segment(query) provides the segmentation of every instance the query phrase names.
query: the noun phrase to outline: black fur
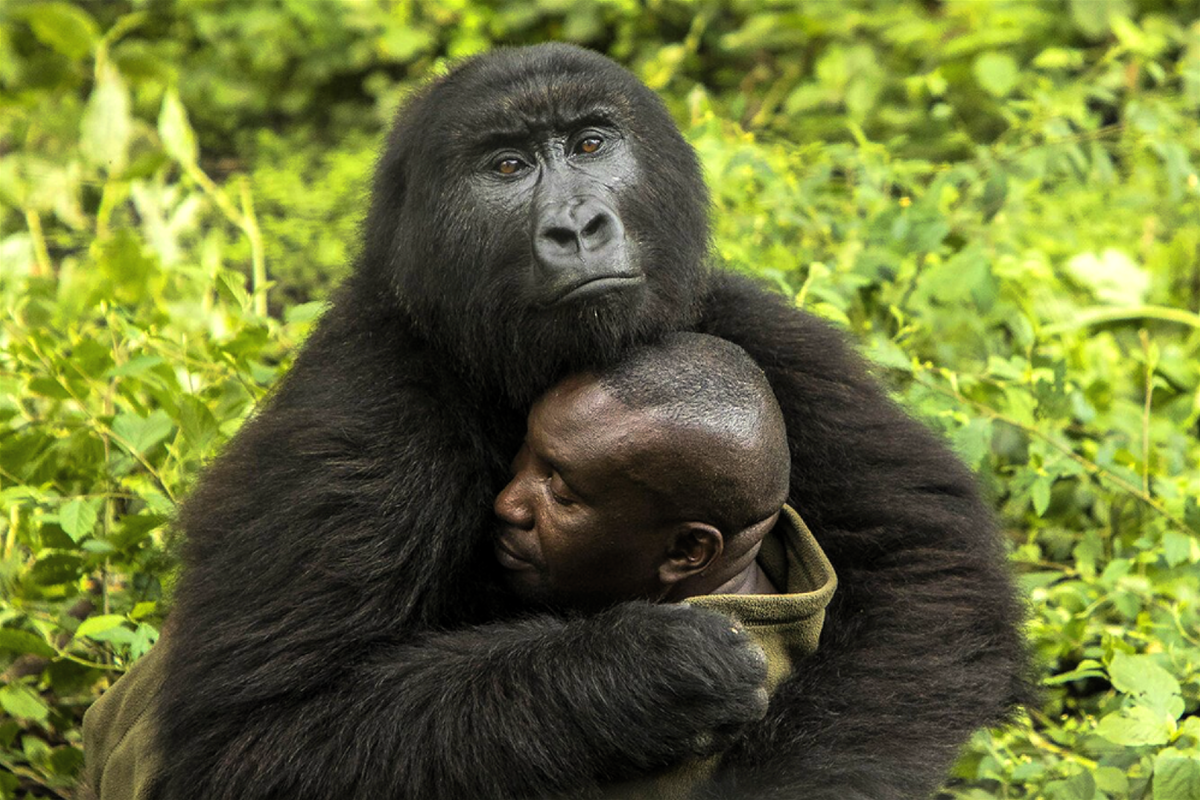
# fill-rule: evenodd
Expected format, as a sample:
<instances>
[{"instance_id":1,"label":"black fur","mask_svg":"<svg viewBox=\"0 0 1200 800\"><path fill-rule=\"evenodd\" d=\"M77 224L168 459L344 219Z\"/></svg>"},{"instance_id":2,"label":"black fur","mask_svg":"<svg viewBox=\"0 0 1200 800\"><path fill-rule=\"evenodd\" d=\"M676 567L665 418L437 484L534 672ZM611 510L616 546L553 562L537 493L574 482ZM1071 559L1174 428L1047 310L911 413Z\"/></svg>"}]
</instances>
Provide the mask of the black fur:
<instances>
[{"instance_id":1,"label":"black fur","mask_svg":"<svg viewBox=\"0 0 1200 800\"><path fill-rule=\"evenodd\" d=\"M1023 690L1019 614L989 513L978 501L971 476L934 437L887 401L837 334L747 280L705 270L707 197L694 156L654 94L604 57L562 45L481 56L436 82L407 105L380 161L361 261L269 402L213 464L182 511L186 566L167 638L170 676L158 718L168 766L162 795L171 798L503 798L581 796L736 738L711 789L713 797L918 798L932 790L970 731L1001 719ZM841 578L819 650L776 695L764 720L756 695L762 667L751 648L719 618L691 608L628 604L591 618L509 617L492 588L491 506L522 435L526 403L565 372L611 360L630 344L676 329L698 329L736 341L763 365L786 415L793 454L792 499L825 547ZM639 168L637 185L619 193L619 214L648 279L646 294L548 310L532 305L523 278L531 234L483 206L462 177L471 167L455 157L474 134L513 120L587 112L598 104L621 125Z\"/></svg>"}]
</instances>

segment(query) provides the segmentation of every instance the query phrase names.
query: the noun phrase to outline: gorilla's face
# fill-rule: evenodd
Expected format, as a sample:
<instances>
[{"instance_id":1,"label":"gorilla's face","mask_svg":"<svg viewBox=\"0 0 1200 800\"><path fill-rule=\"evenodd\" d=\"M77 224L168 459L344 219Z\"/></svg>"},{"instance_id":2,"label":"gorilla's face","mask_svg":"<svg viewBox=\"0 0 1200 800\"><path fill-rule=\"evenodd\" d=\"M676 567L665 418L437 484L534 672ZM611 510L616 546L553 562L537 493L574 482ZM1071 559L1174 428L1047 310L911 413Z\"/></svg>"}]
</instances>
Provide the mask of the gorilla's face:
<instances>
[{"instance_id":1,"label":"gorilla's face","mask_svg":"<svg viewBox=\"0 0 1200 800\"><path fill-rule=\"evenodd\" d=\"M529 306L547 308L597 300L611 293L638 293L645 289L646 276L619 212L623 193L636 184L637 163L619 127L612 120L598 117L566 122L552 129L523 131L479 144L482 156L472 174L470 195L496 213L492 223L514 232L514 238L526 246L528 263L517 268L521 291ZM523 228L525 237L515 234ZM621 303L635 302L626 297Z\"/></svg>"},{"instance_id":2,"label":"gorilla's face","mask_svg":"<svg viewBox=\"0 0 1200 800\"><path fill-rule=\"evenodd\" d=\"M563 373L609 361L631 344L691 325L696 315L707 248L707 193L694 155L657 97L625 70L601 55L562 44L499 52L464 64L426 89L402 109L377 175L363 267L375 276L374 290L395 292L402 308L484 388L501 391L516 404L526 403Z\"/></svg>"}]
</instances>

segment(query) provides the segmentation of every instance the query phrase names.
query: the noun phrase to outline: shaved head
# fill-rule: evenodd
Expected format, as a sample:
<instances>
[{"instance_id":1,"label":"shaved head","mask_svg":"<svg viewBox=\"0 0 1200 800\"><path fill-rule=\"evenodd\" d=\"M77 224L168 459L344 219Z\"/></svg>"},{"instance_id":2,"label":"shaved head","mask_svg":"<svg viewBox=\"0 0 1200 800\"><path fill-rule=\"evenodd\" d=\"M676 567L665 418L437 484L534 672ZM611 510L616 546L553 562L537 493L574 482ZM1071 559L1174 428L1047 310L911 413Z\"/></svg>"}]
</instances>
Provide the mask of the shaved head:
<instances>
[{"instance_id":1,"label":"shaved head","mask_svg":"<svg viewBox=\"0 0 1200 800\"><path fill-rule=\"evenodd\" d=\"M661 470L653 482L661 485L665 500L684 505L681 511L702 514L730 535L778 511L787 498L790 473L790 455L782 413L764 373L742 348L718 337L694 333L674 333L651 345L639 348L611 368L595 373L599 386L628 409L654 417L667 439L660 450L671 455L667 463L651 458L645 469Z\"/></svg>"}]
</instances>

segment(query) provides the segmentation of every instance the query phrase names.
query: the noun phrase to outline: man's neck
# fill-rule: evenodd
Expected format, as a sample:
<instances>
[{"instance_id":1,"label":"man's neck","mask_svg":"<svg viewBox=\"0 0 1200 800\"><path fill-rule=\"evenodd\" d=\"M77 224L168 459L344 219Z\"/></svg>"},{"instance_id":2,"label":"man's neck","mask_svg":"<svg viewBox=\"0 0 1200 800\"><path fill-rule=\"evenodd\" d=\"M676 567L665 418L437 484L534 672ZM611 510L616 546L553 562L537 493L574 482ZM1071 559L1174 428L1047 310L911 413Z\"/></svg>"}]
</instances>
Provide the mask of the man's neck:
<instances>
[{"instance_id":1,"label":"man's neck","mask_svg":"<svg viewBox=\"0 0 1200 800\"><path fill-rule=\"evenodd\" d=\"M756 561L745 570L710 593L711 594L742 594L746 595L777 594L777 589Z\"/></svg>"},{"instance_id":2,"label":"man's neck","mask_svg":"<svg viewBox=\"0 0 1200 800\"><path fill-rule=\"evenodd\" d=\"M714 585L713 581L690 586L678 585L679 591L673 596L669 595L663 599L669 602L678 602L691 597L720 594L739 594L743 595L760 594L778 594L779 592L759 565L755 557L759 549L756 545L748 555L749 561L746 566L731 577Z\"/></svg>"}]
</instances>

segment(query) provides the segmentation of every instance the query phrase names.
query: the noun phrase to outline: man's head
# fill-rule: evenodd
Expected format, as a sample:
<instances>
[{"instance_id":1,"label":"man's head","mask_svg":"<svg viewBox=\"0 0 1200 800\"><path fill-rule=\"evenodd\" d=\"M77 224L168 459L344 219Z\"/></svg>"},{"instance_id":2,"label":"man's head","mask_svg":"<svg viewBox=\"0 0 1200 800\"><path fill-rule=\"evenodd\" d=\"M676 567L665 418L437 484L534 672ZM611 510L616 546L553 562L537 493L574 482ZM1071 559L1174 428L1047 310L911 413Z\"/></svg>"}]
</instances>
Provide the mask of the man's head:
<instances>
[{"instance_id":1,"label":"man's head","mask_svg":"<svg viewBox=\"0 0 1200 800\"><path fill-rule=\"evenodd\" d=\"M535 402L529 415L526 440L513 463L513 478L495 500L495 510L502 523L496 551L514 589L526 598L574 607L597 607L629 599L674 600L712 592L752 564L761 536L772 526L787 495L790 460L782 415L764 375L744 351L729 342L705 335L680 333L638 350L603 372L578 374L561 381Z\"/></svg>"}]
</instances>

